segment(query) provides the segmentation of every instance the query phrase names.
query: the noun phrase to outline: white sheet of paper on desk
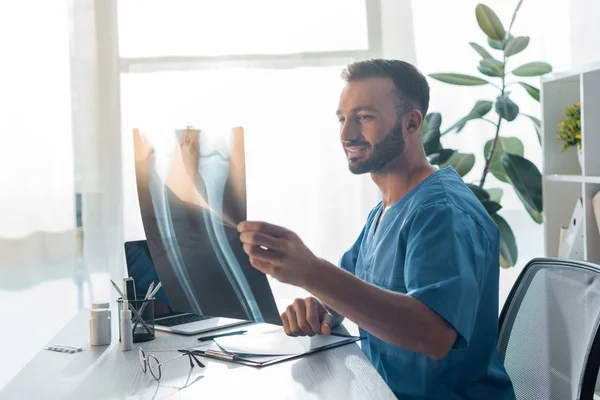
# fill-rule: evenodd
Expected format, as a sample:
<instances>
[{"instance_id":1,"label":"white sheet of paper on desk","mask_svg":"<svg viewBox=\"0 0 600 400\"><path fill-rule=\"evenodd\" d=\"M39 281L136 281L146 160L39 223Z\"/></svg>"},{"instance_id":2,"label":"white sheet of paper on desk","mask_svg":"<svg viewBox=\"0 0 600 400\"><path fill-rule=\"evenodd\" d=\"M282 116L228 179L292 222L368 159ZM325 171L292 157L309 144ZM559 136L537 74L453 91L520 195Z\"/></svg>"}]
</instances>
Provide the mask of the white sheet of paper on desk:
<instances>
[{"instance_id":1,"label":"white sheet of paper on desk","mask_svg":"<svg viewBox=\"0 0 600 400\"><path fill-rule=\"evenodd\" d=\"M293 337L287 336L283 330L260 334L252 334L229 336L214 339L215 342L223 349L231 353L253 355L288 355L301 354L331 344L347 340L346 337L323 335L318 335L311 337L306 336L302 337Z\"/></svg>"}]
</instances>

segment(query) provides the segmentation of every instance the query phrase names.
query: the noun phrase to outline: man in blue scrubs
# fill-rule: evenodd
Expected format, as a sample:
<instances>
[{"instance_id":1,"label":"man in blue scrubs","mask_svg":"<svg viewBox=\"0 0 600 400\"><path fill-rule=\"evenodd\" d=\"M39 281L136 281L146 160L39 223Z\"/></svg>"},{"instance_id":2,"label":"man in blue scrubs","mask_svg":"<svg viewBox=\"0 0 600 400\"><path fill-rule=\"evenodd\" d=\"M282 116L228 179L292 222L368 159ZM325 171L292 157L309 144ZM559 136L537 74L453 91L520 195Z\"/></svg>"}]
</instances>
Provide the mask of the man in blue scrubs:
<instances>
[{"instance_id":1,"label":"man in blue scrubs","mask_svg":"<svg viewBox=\"0 0 600 400\"><path fill-rule=\"evenodd\" d=\"M352 64L342 73L347 85L341 94L337 114L340 124L341 143L348 159L350 172L357 174L369 173L381 191L382 201L373 208L356 242L341 258L340 268L314 255L292 231L263 222L245 221L239 225L240 237L253 266L283 282L302 287L315 297L296 300L282 316L284 330L290 335L329 334L331 327L345 317L356 323L366 339L362 344L363 351L398 397L402 399L515 399L514 391L497 351L499 263L499 232L497 226L475 196L452 167L438 169L430 164L424 152L420 131L429 104L429 87L426 80L415 67L402 61L377 59Z\"/></svg>"}]
</instances>

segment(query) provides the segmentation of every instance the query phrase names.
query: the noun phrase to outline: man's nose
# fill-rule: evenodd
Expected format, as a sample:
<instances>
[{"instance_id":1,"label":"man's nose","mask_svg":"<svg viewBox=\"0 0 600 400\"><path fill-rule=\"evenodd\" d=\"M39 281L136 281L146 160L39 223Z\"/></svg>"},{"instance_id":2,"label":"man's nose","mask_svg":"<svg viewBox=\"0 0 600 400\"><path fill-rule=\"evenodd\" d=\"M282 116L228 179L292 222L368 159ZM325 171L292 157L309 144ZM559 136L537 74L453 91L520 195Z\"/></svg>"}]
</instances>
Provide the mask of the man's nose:
<instances>
[{"instance_id":1,"label":"man's nose","mask_svg":"<svg viewBox=\"0 0 600 400\"><path fill-rule=\"evenodd\" d=\"M353 141L357 139L361 136L359 126L350 120L345 120L340 129L340 140L343 142Z\"/></svg>"}]
</instances>

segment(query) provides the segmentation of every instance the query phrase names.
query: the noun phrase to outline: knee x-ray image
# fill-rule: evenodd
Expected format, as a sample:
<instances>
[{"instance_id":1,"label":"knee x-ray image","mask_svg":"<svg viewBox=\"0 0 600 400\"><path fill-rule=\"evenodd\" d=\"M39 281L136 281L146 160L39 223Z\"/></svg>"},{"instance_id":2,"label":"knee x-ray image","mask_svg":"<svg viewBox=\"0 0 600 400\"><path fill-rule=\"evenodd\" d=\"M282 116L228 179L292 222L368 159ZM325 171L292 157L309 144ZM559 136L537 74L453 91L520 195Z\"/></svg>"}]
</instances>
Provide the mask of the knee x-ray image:
<instances>
[{"instance_id":1,"label":"knee x-ray image","mask_svg":"<svg viewBox=\"0 0 600 400\"><path fill-rule=\"evenodd\" d=\"M163 138L153 143L140 129L133 129L138 196L147 243L158 274L173 310L201 315L233 318L281 325L281 320L266 276L251 266L240 240L237 224L246 219L246 189L244 135L243 127L223 130L210 130L189 128L167 131L153 136Z\"/></svg>"}]
</instances>

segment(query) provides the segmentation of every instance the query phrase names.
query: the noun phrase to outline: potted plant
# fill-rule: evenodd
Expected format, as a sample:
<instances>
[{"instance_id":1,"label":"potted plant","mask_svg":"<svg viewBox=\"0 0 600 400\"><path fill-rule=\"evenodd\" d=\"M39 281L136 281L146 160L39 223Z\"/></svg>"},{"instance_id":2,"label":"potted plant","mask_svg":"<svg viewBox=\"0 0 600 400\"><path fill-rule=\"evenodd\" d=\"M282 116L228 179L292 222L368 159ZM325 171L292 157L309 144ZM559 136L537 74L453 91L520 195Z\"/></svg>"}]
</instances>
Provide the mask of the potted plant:
<instances>
[{"instance_id":1,"label":"potted plant","mask_svg":"<svg viewBox=\"0 0 600 400\"><path fill-rule=\"evenodd\" d=\"M581 134L581 105L579 101L578 103L566 106L564 113L565 119L559 123L559 129L557 135L558 140L563 141L562 151L564 152L573 147L577 148L578 157L580 166L583 170L582 159Z\"/></svg>"},{"instance_id":2,"label":"potted plant","mask_svg":"<svg viewBox=\"0 0 600 400\"><path fill-rule=\"evenodd\" d=\"M431 163L443 167L451 164L462 177L470 172L475 162L475 155L444 148L440 139L449 132L460 133L467 123L476 120L488 122L494 135L484 146L482 155L486 161L478 182L466 182L479 199L499 228L500 234L500 265L505 268L514 266L519 255L514 234L508 223L498 212L501 208L502 188L485 188L486 178L490 172L500 181L510 184L533 220L539 224L543 222L542 185L542 176L537 167L524 156L524 144L516 137L501 136L512 121L519 117L529 118L541 146L541 124L538 118L521 112L519 107L510 97L511 93L507 88L512 85L526 91L534 101L540 102L540 89L525 81L529 78L541 76L552 71L552 67L547 63L540 61L529 62L518 66L510 65L511 57L527 48L530 38L526 36L513 36L511 29L523 1L519 0L507 30L494 11L484 4L478 4L474 12L479 26L483 32L490 51L478 43L470 42L470 46L481 56L477 69L482 76L453 73L435 73L428 76L445 83L462 86L489 85L497 89L498 93L495 98L479 100L464 117L446 129L441 130L442 118L440 113L434 112L427 115L422 133L425 151ZM493 108L496 115L489 117Z\"/></svg>"}]
</instances>

